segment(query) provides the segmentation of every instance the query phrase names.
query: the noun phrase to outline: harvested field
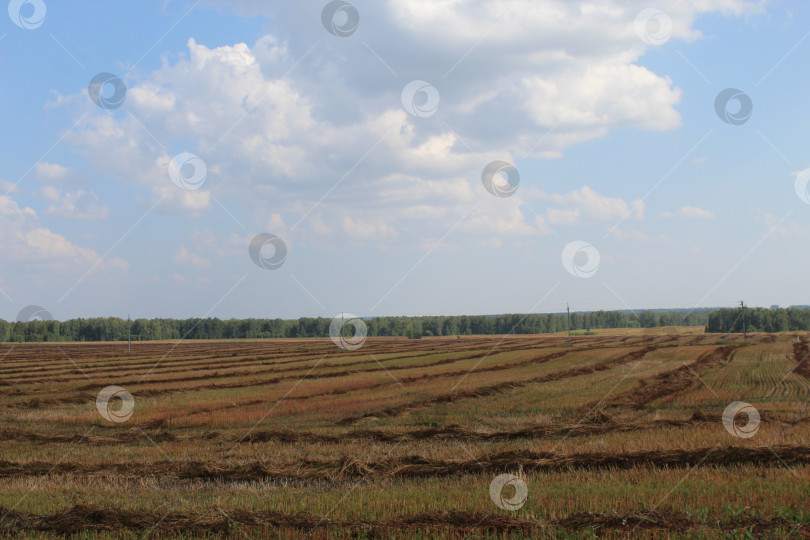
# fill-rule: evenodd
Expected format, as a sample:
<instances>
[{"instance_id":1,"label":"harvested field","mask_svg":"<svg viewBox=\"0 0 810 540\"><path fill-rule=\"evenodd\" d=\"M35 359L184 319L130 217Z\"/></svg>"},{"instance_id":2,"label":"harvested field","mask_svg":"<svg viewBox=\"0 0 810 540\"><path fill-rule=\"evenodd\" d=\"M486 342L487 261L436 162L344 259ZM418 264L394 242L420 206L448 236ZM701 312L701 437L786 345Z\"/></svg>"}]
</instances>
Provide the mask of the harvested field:
<instances>
[{"instance_id":1,"label":"harvested field","mask_svg":"<svg viewBox=\"0 0 810 540\"><path fill-rule=\"evenodd\" d=\"M329 340L138 343L129 355L124 344L0 344L0 479L0 537L159 538L523 538L665 536L712 538L810 536L810 420L807 415L809 350L806 334L754 334L747 339L700 334L690 327L574 336L571 346L563 335L368 339L358 351L342 351ZM120 386L127 394L96 404L108 386ZM756 409L743 408L729 421L728 405L744 401Z\"/></svg>"}]
</instances>

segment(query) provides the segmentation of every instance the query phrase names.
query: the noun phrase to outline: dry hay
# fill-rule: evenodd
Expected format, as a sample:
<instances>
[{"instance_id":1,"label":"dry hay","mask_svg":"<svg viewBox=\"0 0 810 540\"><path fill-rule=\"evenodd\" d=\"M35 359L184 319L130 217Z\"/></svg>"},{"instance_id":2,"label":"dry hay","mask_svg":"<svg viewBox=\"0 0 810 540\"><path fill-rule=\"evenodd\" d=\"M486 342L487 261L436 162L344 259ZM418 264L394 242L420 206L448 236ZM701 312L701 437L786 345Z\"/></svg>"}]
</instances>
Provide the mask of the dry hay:
<instances>
[{"instance_id":1,"label":"dry hay","mask_svg":"<svg viewBox=\"0 0 810 540\"><path fill-rule=\"evenodd\" d=\"M753 465L763 467L787 467L794 465L810 464L810 446L775 446L771 447L737 447L660 450L622 453L592 452L569 454L540 453L523 450L495 453L468 460L452 461L433 459L418 455L390 458L377 462L364 462L347 455L330 460L299 459L291 464L268 464L258 461L239 464L216 462L184 461L161 461L150 463L99 463L31 461L23 462L0 461L0 477L40 476L45 475L116 475L128 477L157 477L190 480L242 481L263 480L283 482L292 481L325 481L331 483L379 478L417 478L440 477L461 474L488 474L518 468L528 471L585 470L623 470L641 467L672 469L697 467Z\"/></svg>"},{"instance_id":2,"label":"dry hay","mask_svg":"<svg viewBox=\"0 0 810 540\"><path fill-rule=\"evenodd\" d=\"M405 413L438 405L453 403L464 400L491 396L510 390L525 387L534 384L551 382L607 370L639 359L656 349L656 347L645 347L645 348L625 354L617 358L592 366L580 367L553 373L544 376L521 381L511 381L489 385L469 390L453 392L439 395L429 399L416 401L371 412L357 416L347 417L338 421L336 425L350 425L365 420L399 416ZM560 357L568 352L557 353Z\"/></svg>"},{"instance_id":3,"label":"dry hay","mask_svg":"<svg viewBox=\"0 0 810 540\"><path fill-rule=\"evenodd\" d=\"M306 513L287 514L271 511L221 510L192 513L170 510L166 512L135 511L118 508L103 508L80 504L65 510L49 514L35 514L0 507L0 533L48 532L63 535L74 535L92 531L103 532L142 531L160 536L177 533L223 537L236 533L243 535L254 530L284 530L313 531L340 530L361 533L364 538L388 538L394 531L448 529L457 533L485 532L498 534L517 532L534 537L552 535L558 530L579 531L589 529L633 534L637 529L675 532L696 531L730 532L736 534L766 533L770 531L794 532L806 537L810 532L810 524L790 522L778 517L756 518L741 516L727 523L700 523L687 514L662 510L638 511L627 513L577 513L561 519L546 520L503 513L493 514L459 511L441 511L402 516L390 519L343 521Z\"/></svg>"}]
</instances>

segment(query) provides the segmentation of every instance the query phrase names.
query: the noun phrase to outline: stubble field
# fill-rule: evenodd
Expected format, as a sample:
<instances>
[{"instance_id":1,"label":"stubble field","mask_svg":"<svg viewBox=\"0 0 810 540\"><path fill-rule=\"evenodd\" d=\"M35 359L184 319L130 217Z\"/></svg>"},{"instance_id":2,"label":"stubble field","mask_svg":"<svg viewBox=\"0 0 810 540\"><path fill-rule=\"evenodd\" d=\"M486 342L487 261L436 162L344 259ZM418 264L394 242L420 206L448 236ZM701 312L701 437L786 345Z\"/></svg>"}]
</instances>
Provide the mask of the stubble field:
<instances>
[{"instance_id":1,"label":"stubble field","mask_svg":"<svg viewBox=\"0 0 810 540\"><path fill-rule=\"evenodd\" d=\"M574 337L570 347L566 335L450 337L417 340L369 338L358 351L341 350L330 339L221 342L138 343L129 355L124 344L0 344L0 535L9 537L160 538L174 537L291 538L434 538L724 537L810 535L810 425L806 412L810 366L807 335L792 333L728 338L678 327L657 332L618 332ZM723 424L724 410L735 401L751 404L730 423Z\"/></svg>"}]
</instances>

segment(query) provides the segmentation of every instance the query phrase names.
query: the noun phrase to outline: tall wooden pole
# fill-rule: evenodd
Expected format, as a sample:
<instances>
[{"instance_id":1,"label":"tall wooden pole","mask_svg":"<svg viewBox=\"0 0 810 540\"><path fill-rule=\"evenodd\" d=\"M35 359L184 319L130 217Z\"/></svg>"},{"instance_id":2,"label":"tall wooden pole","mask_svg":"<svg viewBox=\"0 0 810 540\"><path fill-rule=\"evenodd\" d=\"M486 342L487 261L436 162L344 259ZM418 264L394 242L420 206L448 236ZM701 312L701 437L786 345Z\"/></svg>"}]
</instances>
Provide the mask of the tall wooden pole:
<instances>
[{"instance_id":1,"label":"tall wooden pole","mask_svg":"<svg viewBox=\"0 0 810 540\"><path fill-rule=\"evenodd\" d=\"M131 338L131 318L129 314L128 316L128 352L131 353L131 343L132 345Z\"/></svg>"},{"instance_id":2,"label":"tall wooden pole","mask_svg":"<svg viewBox=\"0 0 810 540\"><path fill-rule=\"evenodd\" d=\"M567 312L568 328L569 346L571 346L572 345L571 328L570 307L568 303L567 306Z\"/></svg>"}]
</instances>

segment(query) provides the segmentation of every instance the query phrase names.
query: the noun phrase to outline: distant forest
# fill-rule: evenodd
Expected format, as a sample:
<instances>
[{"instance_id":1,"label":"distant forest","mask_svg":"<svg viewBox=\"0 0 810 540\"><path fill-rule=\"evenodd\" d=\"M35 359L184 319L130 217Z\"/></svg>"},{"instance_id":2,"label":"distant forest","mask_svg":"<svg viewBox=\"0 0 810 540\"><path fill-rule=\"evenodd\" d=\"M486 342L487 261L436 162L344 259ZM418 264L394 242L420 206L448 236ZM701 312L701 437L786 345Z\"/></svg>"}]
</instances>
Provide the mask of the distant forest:
<instances>
[{"instance_id":1,"label":"distant forest","mask_svg":"<svg viewBox=\"0 0 810 540\"><path fill-rule=\"evenodd\" d=\"M302 318L295 320L271 319L136 319L131 322L132 341L192 339L239 339L328 337L331 318ZM414 338L433 336L554 333L568 331L567 314L506 314L494 316L449 316L379 317L364 319L370 336L400 336ZM571 314L571 329L577 332L613 328L653 328L665 326L704 326L707 332L743 331L741 310L737 308L695 311L601 311ZM9 322L0 319L0 342L124 341L128 335L128 320L110 317L51 321ZM777 309L745 308L746 330L771 332L795 330L810 330L810 309L798 308Z\"/></svg>"},{"instance_id":2,"label":"distant forest","mask_svg":"<svg viewBox=\"0 0 810 540\"><path fill-rule=\"evenodd\" d=\"M733 329L734 332L742 332L744 321L747 332L771 332L804 331L810 330L810 310L806 306L786 308L745 308L744 315L739 308L731 309L718 309L708 314L707 332L727 332Z\"/></svg>"}]
</instances>

